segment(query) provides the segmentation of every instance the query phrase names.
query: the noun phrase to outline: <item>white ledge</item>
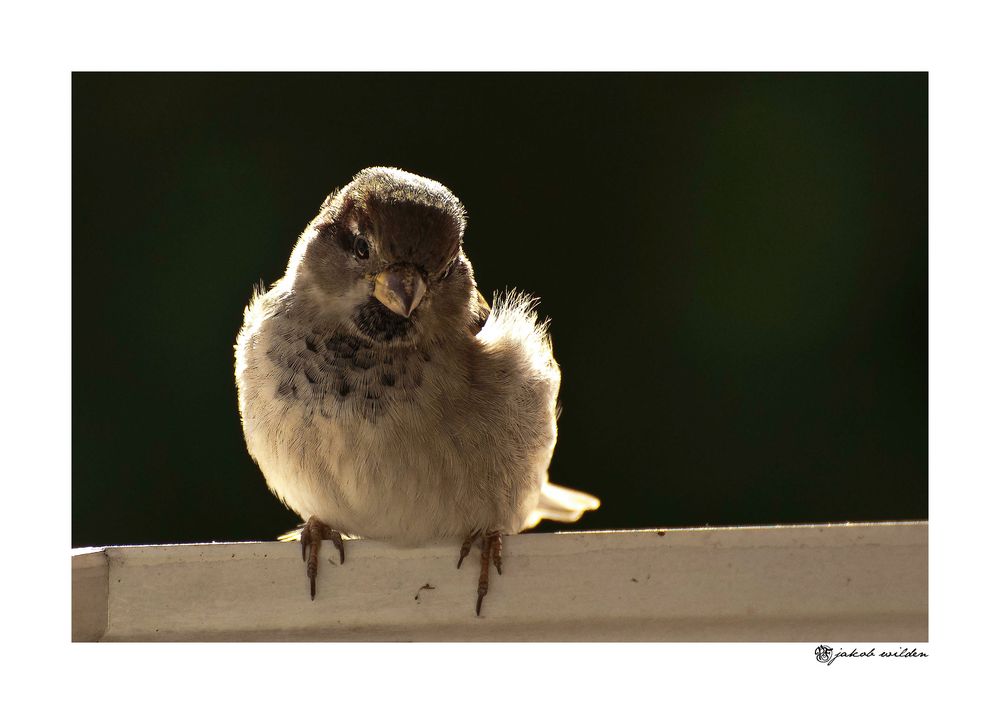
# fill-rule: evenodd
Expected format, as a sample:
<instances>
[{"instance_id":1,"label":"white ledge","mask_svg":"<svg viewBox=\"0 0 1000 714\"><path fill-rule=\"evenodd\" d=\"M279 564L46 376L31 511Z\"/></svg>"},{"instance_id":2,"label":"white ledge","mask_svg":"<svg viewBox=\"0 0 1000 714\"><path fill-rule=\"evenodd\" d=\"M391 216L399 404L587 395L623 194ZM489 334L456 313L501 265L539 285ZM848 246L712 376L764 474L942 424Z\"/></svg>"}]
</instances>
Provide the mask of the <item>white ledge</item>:
<instances>
[{"instance_id":1,"label":"white ledge","mask_svg":"<svg viewBox=\"0 0 1000 714\"><path fill-rule=\"evenodd\" d=\"M75 550L73 556L73 641L204 641L325 640L456 641L700 641L919 642L927 640L927 522L526 534L504 537L503 576L493 571L481 618L474 614L479 565L477 547L457 571L457 542L404 550L373 541L347 541L345 564L340 565L330 542L322 544L316 601L311 601L299 543L234 543L114 547Z\"/></svg>"}]
</instances>

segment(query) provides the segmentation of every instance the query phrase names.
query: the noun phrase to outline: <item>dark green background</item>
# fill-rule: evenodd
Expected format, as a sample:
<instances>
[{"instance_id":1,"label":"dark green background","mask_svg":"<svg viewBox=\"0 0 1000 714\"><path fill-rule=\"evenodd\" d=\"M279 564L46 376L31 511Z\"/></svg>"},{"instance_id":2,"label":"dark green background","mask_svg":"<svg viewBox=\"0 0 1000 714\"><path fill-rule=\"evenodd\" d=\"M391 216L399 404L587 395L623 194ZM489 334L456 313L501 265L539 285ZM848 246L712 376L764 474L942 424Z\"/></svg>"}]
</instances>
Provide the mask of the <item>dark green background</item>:
<instances>
[{"instance_id":1,"label":"dark green background","mask_svg":"<svg viewBox=\"0 0 1000 714\"><path fill-rule=\"evenodd\" d=\"M292 245L325 196L366 165L394 165L440 180L463 200L470 216L465 245L484 295L509 286L533 292L549 317L563 380L560 437L551 471L553 480L599 494L604 506L578 524L585 529L926 518L928 510L928 247L927 74L764 75L402 74L211 75L74 74L73 88L73 545L273 538L298 522L269 492L243 444L236 406L232 346L252 284L281 277Z\"/></svg>"}]
</instances>

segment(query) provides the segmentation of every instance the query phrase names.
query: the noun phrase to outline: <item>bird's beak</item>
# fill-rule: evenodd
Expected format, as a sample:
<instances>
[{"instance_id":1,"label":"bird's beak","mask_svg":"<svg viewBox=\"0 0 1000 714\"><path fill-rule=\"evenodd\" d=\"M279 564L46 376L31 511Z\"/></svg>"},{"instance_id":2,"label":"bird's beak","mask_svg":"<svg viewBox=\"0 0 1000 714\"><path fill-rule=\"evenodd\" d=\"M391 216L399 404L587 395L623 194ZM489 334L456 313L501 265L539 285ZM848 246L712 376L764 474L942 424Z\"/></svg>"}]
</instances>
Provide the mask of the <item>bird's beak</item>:
<instances>
[{"instance_id":1,"label":"bird's beak","mask_svg":"<svg viewBox=\"0 0 1000 714\"><path fill-rule=\"evenodd\" d=\"M380 272L375 279L374 297L390 310L403 317L409 317L422 300L427 288L426 282L421 274L413 265L397 265Z\"/></svg>"}]
</instances>

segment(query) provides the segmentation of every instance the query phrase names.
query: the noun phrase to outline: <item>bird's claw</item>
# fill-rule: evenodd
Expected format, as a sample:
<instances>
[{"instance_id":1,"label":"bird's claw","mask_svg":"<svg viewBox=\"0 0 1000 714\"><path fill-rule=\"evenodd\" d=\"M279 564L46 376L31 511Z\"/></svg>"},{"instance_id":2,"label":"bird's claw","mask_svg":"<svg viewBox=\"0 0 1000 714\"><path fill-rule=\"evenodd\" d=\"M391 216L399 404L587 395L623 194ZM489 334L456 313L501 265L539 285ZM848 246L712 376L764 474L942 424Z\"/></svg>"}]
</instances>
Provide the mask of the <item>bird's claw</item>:
<instances>
[{"instance_id":1,"label":"bird's claw","mask_svg":"<svg viewBox=\"0 0 1000 714\"><path fill-rule=\"evenodd\" d=\"M470 551L472 543L476 535L476 532L472 532L463 542L460 552L460 557L457 564L457 568L460 569L463 561Z\"/></svg>"},{"instance_id":2,"label":"bird's claw","mask_svg":"<svg viewBox=\"0 0 1000 714\"><path fill-rule=\"evenodd\" d=\"M480 616L482 603L489 590L489 570L491 559L499 574L502 574L502 533L498 531L484 532L480 541L481 552L480 573L476 606L476 615ZM473 534L463 543L459 565L470 550L472 539L476 536Z\"/></svg>"},{"instance_id":3,"label":"bird's claw","mask_svg":"<svg viewBox=\"0 0 1000 714\"><path fill-rule=\"evenodd\" d=\"M318 571L318 561L319 551L322 540L327 539L332 540L340 555L340 563L344 564L345 554L342 536L339 532L331 528L321 521L314 517L310 517L308 521L304 524L300 538L302 546L302 556L307 565L306 571L310 582L310 596L314 601L316 592L316 579Z\"/></svg>"}]
</instances>

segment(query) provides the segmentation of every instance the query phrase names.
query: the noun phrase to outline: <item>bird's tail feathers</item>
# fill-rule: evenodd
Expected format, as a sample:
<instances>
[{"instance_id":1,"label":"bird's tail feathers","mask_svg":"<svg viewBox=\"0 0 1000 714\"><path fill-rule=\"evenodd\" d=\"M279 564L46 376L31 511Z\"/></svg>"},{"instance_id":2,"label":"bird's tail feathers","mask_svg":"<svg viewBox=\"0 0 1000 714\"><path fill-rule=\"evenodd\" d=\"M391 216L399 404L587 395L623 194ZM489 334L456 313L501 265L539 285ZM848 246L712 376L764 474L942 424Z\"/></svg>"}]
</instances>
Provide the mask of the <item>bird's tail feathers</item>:
<instances>
[{"instance_id":1,"label":"bird's tail feathers","mask_svg":"<svg viewBox=\"0 0 1000 714\"><path fill-rule=\"evenodd\" d=\"M301 535L303 528L300 527L279 535L277 539L280 542L293 542L301 540Z\"/></svg>"},{"instance_id":2,"label":"bird's tail feathers","mask_svg":"<svg viewBox=\"0 0 1000 714\"><path fill-rule=\"evenodd\" d=\"M551 483L547 481L543 486L538 504L524 524L523 529L533 528L543 519L566 523L578 521L585 511L596 510L600 505L600 500L590 494Z\"/></svg>"},{"instance_id":3,"label":"bird's tail feathers","mask_svg":"<svg viewBox=\"0 0 1000 714\"><path fill-rule=\"evenodd\" d=\"M280 542L297 542L301 540L301 535L304 528L304 525L280 535L276 538ZM343 540L355 540L359 537L349 534L345 534L341 534Z\"/></svg>"}]
</instances>

